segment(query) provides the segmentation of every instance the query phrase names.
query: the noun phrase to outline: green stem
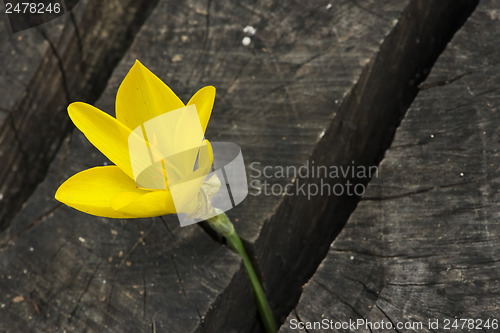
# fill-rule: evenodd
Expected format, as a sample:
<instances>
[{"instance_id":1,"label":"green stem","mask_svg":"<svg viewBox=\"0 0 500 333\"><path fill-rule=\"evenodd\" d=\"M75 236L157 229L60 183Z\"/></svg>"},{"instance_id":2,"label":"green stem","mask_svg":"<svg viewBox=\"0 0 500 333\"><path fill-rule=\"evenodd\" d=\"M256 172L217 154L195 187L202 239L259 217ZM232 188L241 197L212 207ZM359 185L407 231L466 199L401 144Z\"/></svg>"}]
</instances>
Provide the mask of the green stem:
<instances>
[{"instance_id":1,"label":"green stem","mask_svg":"<svg viewBox=\"0 0 500 333\"><path fill-rule=\"evenodd\" d=\"M268 333L273 333L277 332L277 325L266 297L263 289L258 278L244 246L233 225L225 213L220 210L216 209L216 211L219 215L213 217L207 220L212 228L223 235L227 241L237 252L242 258L246 270L255 294L258 309L266 331Z\"/></svg>"}]
</instances>

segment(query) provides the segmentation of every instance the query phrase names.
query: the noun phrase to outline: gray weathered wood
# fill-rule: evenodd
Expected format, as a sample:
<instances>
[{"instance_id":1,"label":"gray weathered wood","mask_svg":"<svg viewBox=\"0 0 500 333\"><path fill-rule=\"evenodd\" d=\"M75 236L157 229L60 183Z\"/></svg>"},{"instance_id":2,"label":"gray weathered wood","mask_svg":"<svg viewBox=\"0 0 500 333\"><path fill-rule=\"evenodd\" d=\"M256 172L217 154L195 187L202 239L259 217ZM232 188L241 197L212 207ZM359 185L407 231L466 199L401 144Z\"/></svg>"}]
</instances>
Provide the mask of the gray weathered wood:
<instances>
[{"instance_id":1,"label":"gray weathered wood","mask_svg":"<svg viewBox=\"0 0 500 333\"><path fill-rule=\"evenodd\" d=\"M477 331L498 332L491 325L491 319L498 319L500 315L499 288L500 271L498 238L500 227L498 220L499 198L498 186L500 155L500 136L498 130L500 71L498 60L499 47L500 7L496 1L481 1L471 17L456 35L438 61L403 121L390 148L381 164L379 177L370 183L367 193L331 247L327 256L306 286L298 304L286 320L280 332L305 332L305 330L292 330L294 321L314 322L326 319L338 322L363 318L372 322L423 322L423 329L397 330L408 332L443 332L445 319L490 319L490 326ZM439 319L439 329L430 329L428 319ZM332 330L332 331L369 332L365 329L352 330ZM455 331L472 332L469 326Z\"/></svg>"},{"instance_id":2,"label":"gray weathered wood","mask_svg":"<svg viewBox=\"0 0 500 333\"><path fill-rule=\"evenodd\" d=\"M440 1L367 1L325 3L270 1L248 4L237 2L161 1L140 31L128 52L116 68L97 106L113 114L115 94L119 84L137 58L172 87L186 101L198 88L210 84L218 88L215 108L207 133L207 139L234 142L242 147L246 165L260 161L262 166L301 166L309 159L323 165L359 163L370 164L378 160L402 114L414 95L420 77L424 76L447 39L468 12L463 0L439 6ZM47 177L4 233L0 242L0 263L4 276L0 281L1 297L0 329L27 330L58 330L192 332L260 331L253 296L237 255L210 239L198 226L179 228L174 217L132 221L108 220L85 215L55 202L52 197L58 185L71 174L107 161L76 131L71 140L62 148ZM248 197L242 205L229 212L256 263L276 313L285 316L300 294L300 287L312 273L326 251L331 240L357 201L355 197L316 196L310 200L301 195L288 197L258 195ZM258 29L248 46L242 44L246 24ZM285 184L293 181L291 176L270 181ZM422 47L414 47L417 36L422 39ZM402 11L410 3L398 24Z\"/></svg>"},{"instance_id":3,"label":"gray weathered wood","mask_svg":"<svg viewBox=\"0 0 500 333\"><path fill-rule=\"evenodd\" d=\"M117 87L136 58L165 80L185 101L202 85L213 84L218 88L217 104L206 136L212 140L229 140L242 146L246 162L259 161L267 165L291 164L300 165L308 158L343 97L352 87L365 64L373 57L385 35L390 31L405 4L395 0L378 10L382 18L349 2L341 3L328 10L323 3L286 5L279 2L250 5L212 3L210 7L200 1L185 3L162 1L142 29L128 53L115 71L103 96L97 104L112 114ZM105 161L93 148L81 143L82 135L76 132L70 151L63 152L49 174L52 178L46 181L4 235L3 258L10 258L4 269L8 272L19 265L33 272L39 282L33 286L26 279L2 280L2 289L7 291L5 301L10 316L22 314L20 320L1 321L20 328L33 328L43 321L48 329L58 327L65 329L107 327L118 331L126 329L145 331L154 324L159 330L174 331L249 329L255 324L256 313L250 288L234 254L213 241L196 226L180 229L172 219L165 224L148 221L106 221L59 206L52 199L55 188L69 175ZM230 213L233 218L239 218L238 229L247 240L254 242L268 216L274 215L283 197L249 197L243 205ZM141 236L140 231L147 232L152 226L154 230L145 237L146 246L135 246L130 268L122 264L116 253L130 251ZM45 245L34 250L41 258L55 258L33 263L24 259L25 253L17 248L29 249L32 242ZM243 29L248 24L258 29L249 48L242 45ZM176 250L169 237L177 238L182 249ZM26 301L13 303L15 295L24 295ZM180 259L174 267L172 260L174 253ZM350 26L354 18L364 24ZM188 249L207 256L191 255ZM94 256L81 249L92 248ZM199 287L204 286L214 292L208 293ZM326 73L325 66L335 74ZM123 295L130 295L126 303ZM81 244L79 236L87 241ZM46 239L52 233L57 236Z\"/></svg>"},{"instance_id":4,"label":"gray weathered wood","mask_svg":"<svg viewBox=\"0 0 500 333\"><path fill-rule=\"evenodd\" d=\"M0 102L0 231L8 226L13 215L45 176L49 164L53 158L62 140L67 134L70 127L66 111L69 102L76 99L90 101L94 101L102 91L114 65L131 42L130 38L138 28L156 1L114 1L99 2L83 0L68 14L35 28L12 34L2 2L0 9Z\"/></svg>"}]
</instances>

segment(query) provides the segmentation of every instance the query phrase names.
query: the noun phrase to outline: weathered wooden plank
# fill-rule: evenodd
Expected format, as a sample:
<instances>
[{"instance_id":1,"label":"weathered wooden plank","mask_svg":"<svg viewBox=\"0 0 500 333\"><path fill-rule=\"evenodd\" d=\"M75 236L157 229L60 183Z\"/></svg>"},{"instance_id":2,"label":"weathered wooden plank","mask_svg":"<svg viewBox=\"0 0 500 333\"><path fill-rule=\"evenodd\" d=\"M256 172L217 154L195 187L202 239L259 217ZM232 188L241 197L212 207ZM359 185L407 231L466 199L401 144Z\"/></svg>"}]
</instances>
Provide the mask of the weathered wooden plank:
<instances>
[{"instance_id":1,"label":"weathered wooden plank","mask_svg":"<svg viewBox=\"0 0 500 333\"><path fill-rule=\"evenodd\" d=\"M474 13L453 39L439 59L403 121L390 148L380 166L379 178L372 180L365 196L331 247L327 256L305 288L300 301L282 327L281 332L305 332L305 330L293 330L297 321L312 322L325 319L340 322L362 319L375 323L422 323L422 327L399 331L417 332L445 331L445 320L468 319L490 320L489 326L482 325L483 332L498 332L491 320L500 316L499 290L500 269L498 236L500 229L498 220L500 141L497 112L500 105L500 99L497 92L500 87L499 65L495 56L499 51L500 8L498 2L487 0L480 2ZM461 326L455 331L468 332L477 329L481 332L480 321L474 321L473 326ZM331 331L370 332L364 328ZM439 322L440 327L429 327L428 319Z\"/></svg>"},{"instance_id":2,"label":"weathered wooden plank","mask_svg":"<svg viewBox=\"0 0 500 333\"><path fill-rule=\"evenodd\" d=\"M210 83L218 88L216 106L207 133L207 139L236 142L241 146L247 166L258 161L262 166L301 166L309 160L325 165L350 165L351 160L369 164L377 160L418 84L417 74L422 78L465 12L462 1L440 6L438 1L344 1L335 3L268 1L251 4L191 1L185 2L161 1L139 33L127 54L117 67L97 105L112 114L117 87L136 58L161 77L186 101L199 88ZM68 146L62 149L47 178L3 235L0 256L1 269L6 273L0 283L5 310L0 313L0 325L17 329L116 331L201 331L215 332L260 330L252 294L238 259L232 252L213 241L198 227L179 228L174 218L131 221L107 220L85 215L58 205L52 198L57 186L71 174L107 161L76 132ZM248 197L241 206L229 212L252 254L270 295L272 306L278 315L286 314L300 293L300 287L312 273L345 218L357 201L355 197L316 196L310 200L300 194L288 197L262 194ZM289 175L282 178L272 177L272 183L297 184L298 180ZM243 30L247 24L257 28L254 36L246 36ZM450 19L443 19L444 13L453 8L461 9ZM416 37L421 37L423 48L414 47ZM395 95L394 88L411 87ZM395 28L402 11L411 4ZM251 37L248 45L243 44L243 37ZM337 223L331 223L329 216L335 216ZM383 55L372 62L378 52ZM305 178L306 185L315 182Z\"/></svg>"},{"instance_id":3,"label":"weathered wooden plank","mask_svg":"<svg viewBox=\"0 0 500 333\"><path fill-rule=\"evenodd\" d=\"M393 1L380 5L373 1L367 1L360 7L348 1L328 6L322 2L304 3L289 3L270 1L249 5L230 3L213 3L207 10L206 3L194 1L186 5L167 3L154 24L144 26L144 36L137 39L129 54L116 69L123 75L110 79L109 95L113 96L123 76L137 58L163 78L187 101L191 94L203 85L212 84L218 89L215 109L206 134L208 139L237 142L242 148L247 167L253 162L260 162L262 167L280 165L301 166L310 157L346 95L360 76L362 69L377 52L382 41L394 25L407 2ZM286 313L300 293L300 286L321 259L315 253L322 247L305 238L319 225L315 225L325 210L325 200L308 201L301 195L294 198L295 202L285 203L282 196L267 196L263 194L248 197L241 206L229 212L230 217L238 219L237 228L255 257L266 285L273 285L269 290L272 305L276 313ZM248 329L255 321L255 309L252 303L252 295L245 281L235 280L234 286L243 285L247 288L227 288L223 294L225 301L206 314L204 328L213 331L232 329ZM248 24L257 30L248 48L241 42L246 35L243 30ZM113 110L113 98L101 99L103 109ZM272 179L273 183L292 183L291 175L280 179ZM310 225L302 216L315 211ZM296 251L310 243L300 259ZM289 211L290 206L296 206L301 213ZM161 24L166 25L166 30L158 29ZM322 245L325 252L329 240ZM333 234L332 229L324 234ZM160 321L169 319L156 317ZM294 277L291 271L300 275Z\"/></svg>"},{"instance_id":4,"label":"weathered wooden plank","mask_svg":"<svg viewBox=\"0 0 500 333\"><path fill-rule=\"evenodd\" d=\"M49 164L70 127L66 111L68 102L75 99L94 101L102 91L113 67L130 43L130 39L157 1L117 1L95 2L82 0L72 11L41 26L12 34L3 4L1 5L0 20L0 107L2 114L0 118L0 194L0 231L9 225L11 218L44 177Z\"/></svg>"},{"instance_id":5,"label":"weathered wooden plank","mask_svg":"<svg viewBox=\"0 0 500 333\"><path fill-rule=\"evenodd\" d=\"M338 112L310 158L316 165L335 166L357 165L369 167L378 164L387 146L400 119L416 94L418 82L426 76L434 61L458 27L462 24L475 6L475 2L467 1L454 2L428 1L412 1L405 9L397 24L383 43L377 56L365 69L354 88L343 101ZM272 227L281 219L282 229L275 229L274 239L280 238L284 234L291 238L287 243L288 247L281 243L262 257L281 250L286 252L290 259L287 270L280 271L275 268L276 258L267 262L267 271L275 275L274 281L282 282L275 285L275 289L290 300L295 287L299 296L301 287L309 278L308 273L315 269L329 247L321 247L330 241L340 229L357 203L357 197L345 195L316 198L310 206L306 205L304 200L293 201L293 197L288 197L273 221ZM366 178L349 177L341 179L330 179L330 184L351 182L363 184ZM320 185L320 179L306 179L305 182ZM261 233L272 240L273 234ZM287 224L290 220L296 221L294 225Z\"/></svg>"},{"instance_id":6,"label":"weathered wooden plank","mask_svg":"<svg viewBox=\"0 0 500 333\"><path fill-rule=\"evenodd\" d=\"M249 7L233 3L213 3L207 10L205 2L192 2L182 5L170 2L161 3L116 71L121 74L112 77L108 89L99 104L102 109L113 110L115 94L119 84L133 62L137 58L166 81L186 101L194 91L206 84L212 84L218 88L216 105L206 136L212 140L227 140L241 144L247 165L255 161L268 165L302 165L311 154L343 97L352 87L365 65L376 53L381 42L393 26L405 4L399 1L387 3L379 9L375 2L367 2L368 10L346 1L330 8L318 2L312 4L298 3L286 5L280 2L259 3ZM207 317L200 330L217 331L231 329L248 330L255 321L255 306L244 275L240 275L244 280L236 278L230 287L242 285L246 288L226 288L221 295L226 300L203 315ZM271 235L290 229L290 223L303 224L301 220L285 221L276 209L283 201L283 196L248 196L242 206L228 213L239 220L237 227L250 246L259 236L268 216L275 217L271 223L279 226ZM272 259L264 274L272 273L272 279L297 263L286 247L281 250L284 254L271 252L267 241L261 239L262 244L258 260L266 257ZM242 31L247 24L257 29L248 48L241 43L246 34ZM281 312L286 308L286 302L273 301L274 308ZM156 316L157 323L169 323L169 316ZM297 228L297 234L282 241L286 243L294 240L304 231ZM364 24L350 26L349 21L355 18ZM286 290L280 287L280 298L286 294ZM373 11L380 13L384 18L374 15ZM280 181L290 182L290 176ZM325 67L329 69L333 75L325 71ZM277 262L275 255L282 256ZM272 283L281 284L278 279ZM310 208L319 206L317 202Z\"/></svg>"}]
</instances>

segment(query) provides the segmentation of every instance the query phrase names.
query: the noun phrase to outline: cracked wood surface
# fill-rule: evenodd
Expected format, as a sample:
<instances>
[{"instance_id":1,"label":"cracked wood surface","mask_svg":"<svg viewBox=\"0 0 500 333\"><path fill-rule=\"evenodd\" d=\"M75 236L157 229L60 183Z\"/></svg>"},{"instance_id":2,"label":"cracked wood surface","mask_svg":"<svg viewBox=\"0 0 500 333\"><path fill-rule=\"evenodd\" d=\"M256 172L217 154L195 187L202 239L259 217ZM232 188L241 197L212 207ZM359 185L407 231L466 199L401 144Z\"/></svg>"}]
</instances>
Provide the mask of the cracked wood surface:
<instances>
[{"instance_id":1,"label":"cracked wood surface","mask_svg":"<svg viewBox=\"0 0 500 333\"><path fill-rule=\"evenodd\" d=\"M83 0L68 13L43 25L27 30L12 34L2 2L0 9L0 86L0 231L8 226L13 215L18 211L37 185L45 176L48 166L54 157L62 140L68 133L70 123L65 110L69 102L75 100L94 101L105 85L113 66L119 59L134 33L150 9L156 1L107 1L102 3L94 1Z\"/></svg>"},{"instance_id":2,"label":"cracked wood surface","mask_svg":"<svg viewBox=\"0 0 500 333\"><path fill-rule=\"evenodd\" d=\"M215 108L206 136L213 141L231 141L241 145L246 164L259 161L263 165L304 165L308 158L326 164L375 163L398 121L402 105L408 104L412 95L394 97L391 88L408 85L408 76L425 76L434 56L417 53L419 61L409 67L401 60L416 50L404 48L414 42L401 37L403 30L381 49L381 45L392 31L408 1L366 1L339 1L329 6L322 2L265 1L249 4L237 2L191 1L180 3L160 1L114 72L97 106L113 114L115 94L119 84L137 58L172 87L185 102L198 88L210 84L218 88ZM58 185L73 173L107 162L78 131L63 145L46 178L0 238L0 329L47 331L178 331L187 332L260 331L251 290L237 255L212 240L199 226L180 228L174 216L136 221L110 220L84 215L54 201L53 195ZM229 212L256 263L277 314L285 316L300 293L300 287L316 267L348 211L343 206L354 206L356 198L316 197L311 200L300 196L289 197L257 195L248 197L242 205ZM408 37L432 35L434 21L417 15L425 24L410 31ZM242 44L246 24L258 29L247 47ZM405 72L381 85L375 77L392 78L388 65ZM379 52L395 55L373 66L367 66ZM363 102L377 104L376 110L362 107ZM433 40L423 37L423 44L430 48ZM288 183L293 180L289 177L274 182ZM414 91L418 82L416 78L409 85ZM411 1L417 8L423 1ZM335 215L336 223L326 218ZM372 89L380 85L387 89Z\"/></svg>"},{"instance_id":3,"label":"cracked wood surface","mask_svg":"<svg viewBox=\"0 0 500 333\"><path fill-rule=\"evenodd\" d=\"M379 5L376 1L353 2L344 1L327 8L323 2L304 3L300 2L265 1L251 5L232 2L189 1L184 3L161 1L139 33L123 60L117 67L97 105L113 114L115 90L136 58L167 82L185 101L203 85L212 84L218 88L215 110L207 133L208 139L235 142L241 146L247 164L257 161L265 165L303 165L313 152L346 96L358 79L365 65L373 58L408 2L396 0ZM0 329L33 330L147 331L153 328L159 331L260 331L252 293L240 261L234 253L214 241L198 226L180 228L174 217L132 221L108 220L82 214L55 202L53 196L58 185L69 176L88 167L104 164L104 158L86 142L81 133L75 132L71 140L62 147L45 180L2 236L0 259L2 274L0 281L1 294ZM277 286L283 283L277 277L299 268L301 262L311 263L305 255L297 262L295 241L308 242L300 237L309 229L318 228L314 221L320 219L327 202L297 198L285 205L283 197L249 196L242 205L230 212L252 255L259 262L265 285ZM270 299L276 313L284 313L294 303L282 286ZM303 212L318 211L309 225L302 219L280 215L291 206L303 207ZM258 30L248 47L242 46L243 27L251 24ZM302 277L290 280L297 298ZM259 239L258 250L252 247Z\"/></svg>"},{"instance_id":4,"label":"cracked wood surface","mask_svg":"<svg viewBox=\"0 0 500 333\"><path fill-rule=\"evenodd\" d=\"M397 131L395 138L380 166L379 177L371 181L366 194L331 247L327 256L306 286L299 302L282 326L280 332L307 332L307 330L291 330L290 320L309 322L323 320L346 321L364 318L372 322L424 322L423 330L386 330L397 332L420 332L443 331L444 319L467 318L479 319L498 318L500 311L500 265L499 224L500 135L498 131L498 119L500 79L499 48L500 7L497 1L481 1L473 14L453 39L439 59ZM428 319L440 319L440 329L432 330L427 325ZM483 332L497 332L497 329L483 327ZM355 332L370 332L365 329L359 329ZM458 331L472 331L467 328Z\"/></svg>"}]
</instances>

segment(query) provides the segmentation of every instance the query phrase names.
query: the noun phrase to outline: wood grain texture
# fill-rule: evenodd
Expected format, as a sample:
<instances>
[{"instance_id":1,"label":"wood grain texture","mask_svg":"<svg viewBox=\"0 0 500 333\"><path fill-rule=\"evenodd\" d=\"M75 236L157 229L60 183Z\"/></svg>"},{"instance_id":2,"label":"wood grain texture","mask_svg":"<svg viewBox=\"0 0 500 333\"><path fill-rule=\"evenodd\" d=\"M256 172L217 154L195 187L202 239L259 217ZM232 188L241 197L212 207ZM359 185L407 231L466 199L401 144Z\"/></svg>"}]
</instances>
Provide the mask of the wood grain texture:
<instances>
[{"instance_id":1,"label":"wood grain texture","mask_svg":"<svg viewBox=\"0 0 500 333\"><path fill-rule=\"evenodd\" d=\"M498 216L499 198L498 189L500 136L498 132L498 118L500 77L498 59L493 55L499 52L498 44L500 20L498 3L494 1L481 1L473 14L453 39L439 59L404 119L391 146L381 164L379 177L371 181L365 196L339 235L332 244L327 256L306 286L299 302L282 327L280 332L306 332L306 330L291 330L291 321L320 321L324 319L339 321L363 319L373 322L424 322L424 329L386 330L392 332L419 332L444 331L444 320L457 318L490 319L499 317L500 311L498 279L500 275L498 236L500 232ZM440 329L429 329L428 319L440 319ZM366 329L352 330L346 329L338 332L370 332ZM497 332L493 327L483 327L483 332ZM473 331L466 327L456 330L463 332Z\"/></svg>"},{"instance_id":2,"label":"wood grain texture","mask_svg":"<svg viewBox=\"0 0 500 333\"><path fill-rule=\"evenodd\" d=\"M45 176L48 166L52 160L62 140L68 133L70 126L66 111L67 104L74 99L94 101L102 91L114 65L118 61L129 44L132 36L157 1L107 1L103 3L82 0L72 11L59 18L37 27L12 34L2 3L0 18L0 68L0 191L2 199L0 203L0 231L8 226L13 215L33 191L36 186Z\"/></svg>"},{"instance_id":3,"label":"wood grain texture","mask_svg":"<svg viewBox=\"0 0 500 333\"><path fill-rule=\"evenodd\" d=\"M302 166L310 158L334 118L344 119L336 115L342 102L397 21L407 2L392 1L380 6L373 1L365 1L361 7L349 1L339 2L328 8L321 2L305 3L301 2L267 1L251 4L192 1L182 5L163 1L143 29L122 63L116 69L117 76L110 80L107 99L103 98L100 105L105 110L113 110L113 97L123 77L136 58L165 80L186 102L197 89L209 84L218 88L214 111L205 136L212 141L230 141L241 145L249 177L262 181L249 167L252 162L259 162L263 166ZM287 200L282 196L259 194L255 188L250 188L251 193L240 206L229 212L255 261L271 300L271 306L278 315L286 314L299 295L301 286L312 272L326 250L337 225L321 225L330 198L316 198L309 200L301 194ZM246 281L246 275L234 285L244 285L246 289L227 288L222 295L225 300L209 311L201 331L250 330L257 320L251 292ZM258 30L247 48L241 43L246 34L242 31L248 24ZM284 185L294 181L290 175L279 179L272 177L271 183Z\"/></svg>"},{"instance_id":4,"label":"wood grain texture","mask_svg":"<svg viewBox=\"0 0 500 333\"><path fill-rule=\"evenodd\" d=\"M391 1L378 9L374 1L366 1L366 9L346 1L328 9L321 1L310 4L273 1L251 4L192 1L183 3L161 1L139 33L130 49L116 69L97 105L112 114L117 87L136 58L167 82L185 101L203 85L212 84L218 88L216 105L206 138L236 142L242 147L246 164L259 160L265 165L301 165L308 159L342 101L397 20L407 2ZM69 146L62 150L47 179L4 235L2 253L5 275L1 282L6 310L0 322L7 327L79 330L145 331L155 328L159 331L250 331L260 329L250 287L237 255L212 240L200 227L179 228L175 219L134 221L105 220L82 214L58 205L52 198L56 188L67 177L90 166L102 165L105 159L85 141L80 133L75 133ZM250 249L270 217L275 216L284 197L249 196L242 206L229 212ZM284 247L281 253L269 253L272 258L281 257L275 264L282 272L291 261ZM258 30L249 47L242 45L245 25L252 25ZM26 260L31 246L40 260ZM265 285L280 282L268 280L269 272L263 272ZM14 303L13 298L22 294L25 301ZM294 239L290 237L277 240L285 244ZM262 253L253 254L255 261L261 261ZM28 275L12 275L25 269ZM305 221L283 221L292 225ZM270 240L261 245L264 251Z\"/></svg>"},{"instance_id":5,"label":"wood grain texture","mask_svg":"<svg viewBox=\"0 0 500 333\"><path fill-rule=\"evenodd\" d=\"M211 84L218 88L215 107L206 137L213 141L232 141L241 146L249 175L265 182L250 169L251 162L260 162L262 166L302 166L308 161L323 165L370 164L378 162L416 88L453 32L467 15L467 1L456 1L454 5L438 5L441 1L338 1L329 6L323 2L262 1L249 3L237 1L218 2L193 0L184 2L160 1L115 69L97 106L113 115L116 88L137 58L166 82L186 101L200 87ZM213 240L198 226L180 228L174 216L136 221L108 220L85 215L54 202L53 195L59 184L74 173L93 166L110 163L76 131L60 150L46 178L0 238L0 291L0 308L0 329L47 331L65 330L69 331L246 332L261 331L251 290L239 259L233 252ZM299 297L302 286L324 256L332 239L357 203L357 196L281 196L249 195L242 205L228 212L242 237L261 275L275 313L284 317ZM313 183L316 180L294 178L290 175L270 182L282 184ZM247 24L257 28L246 47L242 42ZM442 18L448 16L448 9L455 14L444 25ZM417 36L425 47L414 47ZM394 95L394 88L409 87Z\"/></svg>"}]
</instances>

